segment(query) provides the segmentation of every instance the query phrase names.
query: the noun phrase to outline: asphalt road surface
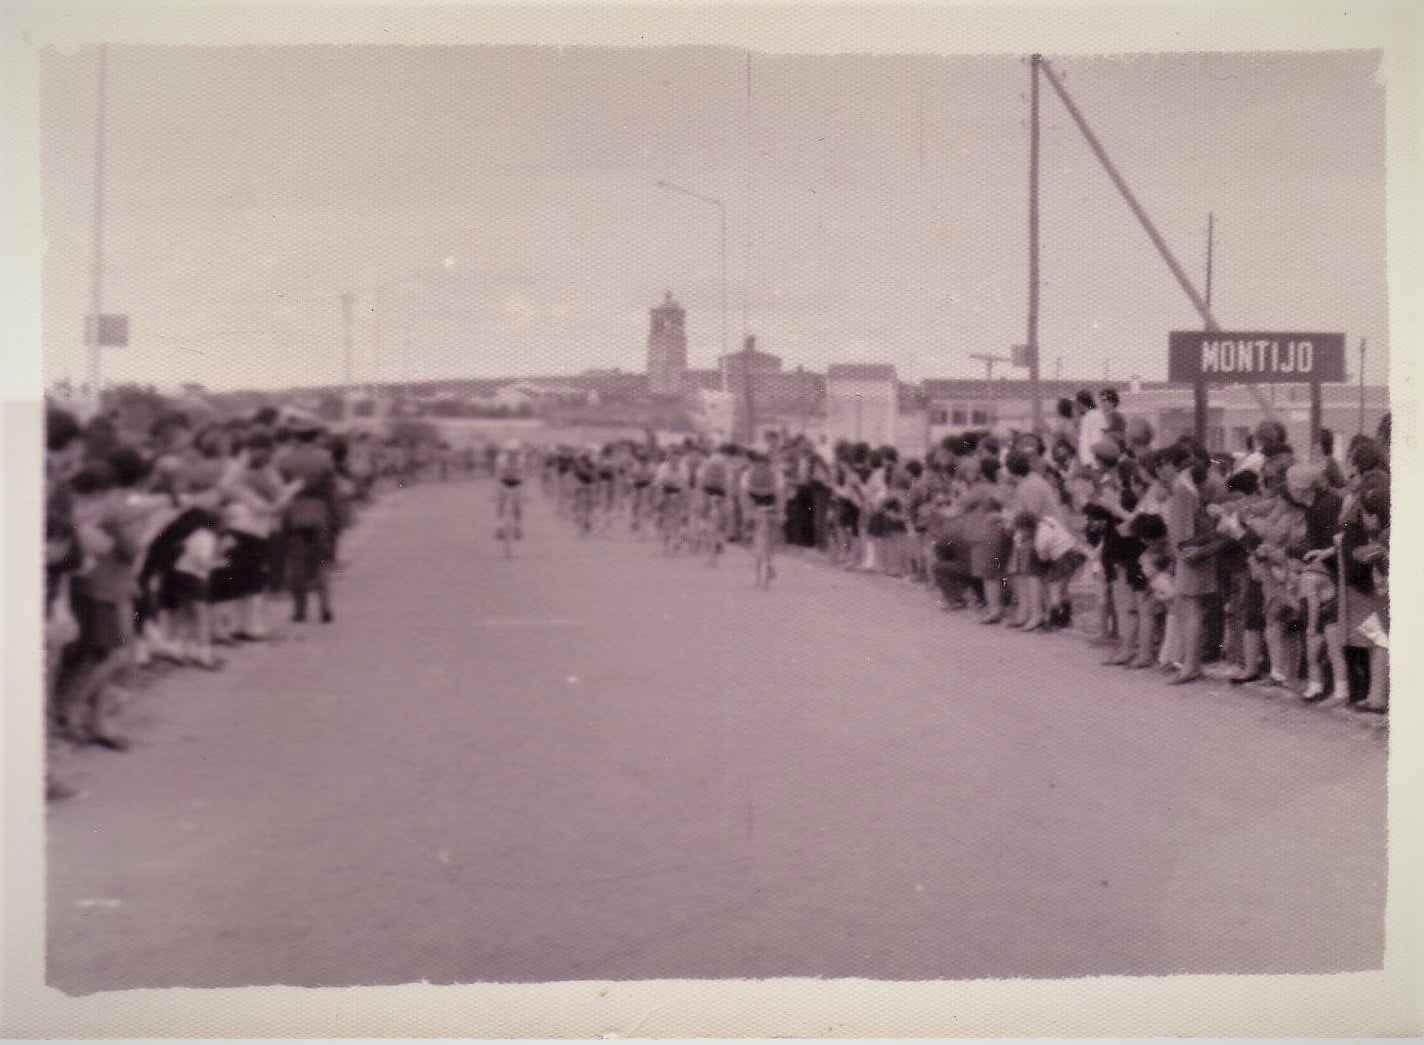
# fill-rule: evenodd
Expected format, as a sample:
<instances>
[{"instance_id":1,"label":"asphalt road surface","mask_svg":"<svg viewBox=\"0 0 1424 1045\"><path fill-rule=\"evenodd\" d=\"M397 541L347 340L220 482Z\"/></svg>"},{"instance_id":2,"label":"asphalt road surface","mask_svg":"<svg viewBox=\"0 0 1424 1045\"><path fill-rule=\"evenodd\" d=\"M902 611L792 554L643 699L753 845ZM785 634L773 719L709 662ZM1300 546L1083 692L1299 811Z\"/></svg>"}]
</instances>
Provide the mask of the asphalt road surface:
<instances>
[{"instance_id":1,"label":"asphalt road surface","mask_svg":"<svg viewBox=\"0 0 1424 1045\"><path fill-rule=\"evenodd\" d=\"M1210 684L1170 688L1159 675L1098 666L1101 653L1076 636L1022 636L939 611L927 593L885 578L848 575L807 559L786 559L772 592L753 590L750 560L738 549L718 568L667 557L621 532L578 539L537 495L517 558L500 555L488 482L450 481L387 494L353 535L333 625L288 626L284 643L231 653L224 672L177 671L138 696L124 713L134 751L66 754L60 766L84 794L49 809L49 982L72 993L135 987L813 976L921 979L1117 974L1330 972L1378 967L1383 957L1386 735L1288 702Z\"/></svg>"}]
</instances>

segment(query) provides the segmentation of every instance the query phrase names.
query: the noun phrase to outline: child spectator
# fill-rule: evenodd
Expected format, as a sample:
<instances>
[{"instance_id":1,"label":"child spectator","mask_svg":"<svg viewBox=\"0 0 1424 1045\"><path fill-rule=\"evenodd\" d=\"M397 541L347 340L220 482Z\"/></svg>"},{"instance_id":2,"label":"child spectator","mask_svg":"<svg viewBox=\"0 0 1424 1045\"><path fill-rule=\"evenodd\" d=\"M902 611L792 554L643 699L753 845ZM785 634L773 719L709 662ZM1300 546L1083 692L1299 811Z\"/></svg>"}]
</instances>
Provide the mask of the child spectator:
<instances>
[{"instance_id":1,"label":"child spectator","mask_svg":"<svg viewBox=\"0 0 1424 1045\"><path fill-rule=\"evenodd\" d=\"M1055 516L1037 516L1027 511L1020 511L1014 518L1014 527L1019 539L1031 547L1036 557L1043 565L1042 581L1044 586L1046 613L1040 626L1046 631L1071 626L1071 606L1068 596L1068 586L1072 578L1087 560L1087 556L1078 546L1078 541Z\"/></svg>"}]
</instances>

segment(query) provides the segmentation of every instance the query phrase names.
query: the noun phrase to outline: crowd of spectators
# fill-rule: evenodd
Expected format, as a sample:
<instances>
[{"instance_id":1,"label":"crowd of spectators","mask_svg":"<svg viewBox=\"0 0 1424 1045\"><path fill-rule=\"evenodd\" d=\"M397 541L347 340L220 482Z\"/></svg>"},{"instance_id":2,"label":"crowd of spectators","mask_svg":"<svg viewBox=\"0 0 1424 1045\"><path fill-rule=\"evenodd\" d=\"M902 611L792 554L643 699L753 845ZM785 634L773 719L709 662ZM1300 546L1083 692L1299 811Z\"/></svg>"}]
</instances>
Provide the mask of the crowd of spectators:
<instances>
[{"instance_id":1,"label":"crowd of spectators","mask_svg":"<svg viewBox=\"0 0 1424 1045\"><path fill-rule=\"evenodd\" d=\"M1126 416L1113 389L1059 402L1055 423L1042 434L969 432L949 437L922 458L905 459L895 448L842 443L823 457L807 440L790 440L779 452L789 485L784 537L789 544L817 549L844 569L902 576L936 590L946 610L978 610L983 624L1039 633L1069 628L1077 607L1108 665L1165 672L1171 684L1191 684L1207 672L1235 683L1284 687L1306 702L1346 706L1363 713L1383 714L1388 708L1389 416L1373 435L1359 434L1339 448L1327 430L1315 448L1291 447L1285 427L1273 419L1260 422L1245 453L1211 452L1190 435L1161 442L1143 417Z\"/></svg>"},{"instance_id":2,"label":"crowd of spectators","mask_svg":"<svg viewBox=\"0 0 1424 1045\"><path fill-rule=\"evenodd\" d=\"M50 744L97 745L122 752L130 743L115 727L113 707L143 671L165 663L215 672L224 666L218 648L269 641L281 615L297 623L335 620L328 577L354 513L383 474L403 479L422 463L450 464L439 447L405 447L364 434L338 436L315 419L266 407L245 416L219 420L170 408L140 430L128 425L121 411L103 411L83 422L65 409L50 406L45 423L44 683ZM50 776L49 797L65 797L70 789Z\"/></svg>"}]
</instances>

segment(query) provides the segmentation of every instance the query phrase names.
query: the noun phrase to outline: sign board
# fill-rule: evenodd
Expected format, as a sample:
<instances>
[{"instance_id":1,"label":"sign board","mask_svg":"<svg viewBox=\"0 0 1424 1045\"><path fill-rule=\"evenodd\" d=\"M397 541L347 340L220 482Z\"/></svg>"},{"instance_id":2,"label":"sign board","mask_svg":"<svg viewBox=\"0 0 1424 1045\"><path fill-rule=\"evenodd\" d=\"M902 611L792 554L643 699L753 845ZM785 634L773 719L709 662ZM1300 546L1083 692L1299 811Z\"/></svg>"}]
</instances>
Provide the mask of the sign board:
<instances>
[{"instance_id":1,"label":"sign board","mask_svg":"<svg viewBox=\"0 0 1424 1045\"><path fill-rule=\"evenodd\" d=\"M1030 366L1031 360L1030 349L1028 345L1013 345L1011 348L1011 364L1016 367L1025 368Z\"/></svg>"},{"instance_id":2,"label":"sign board","mask_svg":"<svg viewBox=\"0 0 1424 1045\"><path fill-rule=\"evenodd\" d=\"M1343 333L1240 332L1174 331L1169 334L1169 380L1173 382L1234 384L1293 383L1337 383L1346 381Z\"/></svg>"},{"instance_id":3,"label":"sign board","mask_svg":"<svg viewBox=\"0 0 1424 1045\"><path fill-rule=\"evenodd\" d=\"M97 342L94 336L94 314L87 316L86 331L86 342L104 347L127 347L129 334L128 315L100 314L97 318Z\"/></svg>"}]
</instances>

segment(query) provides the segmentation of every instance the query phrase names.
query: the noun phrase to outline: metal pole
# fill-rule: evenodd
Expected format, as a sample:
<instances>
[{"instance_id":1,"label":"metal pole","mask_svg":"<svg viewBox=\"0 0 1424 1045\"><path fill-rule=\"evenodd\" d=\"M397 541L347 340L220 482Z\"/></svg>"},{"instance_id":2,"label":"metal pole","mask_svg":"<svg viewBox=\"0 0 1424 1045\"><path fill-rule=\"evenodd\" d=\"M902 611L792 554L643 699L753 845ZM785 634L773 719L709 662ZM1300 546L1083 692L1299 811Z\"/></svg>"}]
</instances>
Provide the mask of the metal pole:
<instances>
[{"instance_id":1,"label":"metal pole","mask_svg":"<svg viewBox=\"0 0 1424 1045\"><path fill-rule=\"evenodd\" d=\"M107 44L99 44L98 61L95 159L93 251L90 314L86 326L86 340L88 344L88 380L90 393L96 413L100 405L101 364L100 323L104 274L104 203L106 152L108 53Z\"/></svg>"},{"instance_id":2,"label":"metal pole","mask_svg":"<svg viewBox=\"0 0 1424 1045\"><path fill-rule=\"evenodd\" d=\"M728 340L728 283L727 260L727 218L725 202L719 199L716 203L719 210L720 231L719 246L721 293L721 389L724 394L728 391L727 368Z\"/></svg>"},{"instance_id":3,"label":"metal pole","mask_svg":"<svg viewBox=\"0 0 1424 1045\"><path fill-rule=\"evenodd\" d=\"M1213 271L1214 237L1214 213L1209 212L1208 219L1206 269L1204 296L1204 302L1209 313L1212 305Z\"/></svg>"},{"instance_id":4,"label":"metal pole","mask_svg":"<svg viewBox=\"0 0 1424 1045\"><path fill-rule=\"evenodd\" d=\"M1206 383L1200 376L1193 384L1194 430L1197 440L1205 446L1206 442L1209 414L1208 391ZM1214 213L1209 213L1207 243L1205 292L1204 301L1208 315L1211 311L1213 277L1214 233Z\"/></svg>"},{"instance_id":5,"label":"metal pole","mask_svg":"<svg viewBox=\"0 0 1424 1045\"><path fill-rule=\"evenodd\" d=\"M381 370L383 366L382 337L382 287L378 285L373 292L373 350L372 371L378 384L382 378Z\"/></svg>"},{"instance_id":6,"label":"metal pole","mask_svg":"<svg viewBox=\"0 0 1424 1045\"><path fill-rule=\"evenodd\" d=\"M403 384L406 394L410 396L413 386L411 366L411 354L413 335L413 315L408 306L402 314L404 339L402 355Z\"/></svg>"},{"instance_id":7,"label":"metal pole","mask_svg":"<svg viewBox=\"0 0 1424 1045\"><path fill-rule=\"evenodd\" d=\"M1360 343L1359 387L1359 434L1363 435L1365 431L1365 373L1366 339L1361 336Z\"/></svg>"},{"instance_id":8,"label":"metal pole","mask_svg":"<svg viewBox=\"0 0 1424 1045\"><path fill-rule=\"evenodd\" d=\"M356 298L354 293L349 291L340 294L340 301L342 309L344 336L344 383L348 390L352 387L354 382L353 363L353 310Z\"/></svg>"},{"instance_id":9,"label":"metal pole","mask_svg":"<svg viewBox=\"0 0 1424 1045\"><path fill-rule=\"evenodd\" d=\"M1321 443L1321 432L1323 425L1322 383L1318 380L1311 380L1310 385L1310 447L1308 459L1314 460L1323 455Z\"/></svg>"},{"instance_id":10,"label":"metal pole","mask_svg":"<svg viewBox=\"0 0 1424 1045\"><path fill-rule=\"evenodd\" d=\"M742 339L745 340L750 328L748 320L749 302L752 285L752 54L749 50L746 54L746 243L745 247L746 271L742 284Z\"/></svg>"},{"instance_id":11,"label":"metal pole","mask_svg":"<svg viewBox=\"0 0 1424 1045\"><path fill-rule=\"evenodd\" d=\"M1035 53L1031 60L1031 87L1029 219L1029 300L1027 342L1033 429L1037 431L1042 430L1042 407L1039 380L1039 182L1039 70L1042 63L1041 56Z\"/></svg>"}]
</instances>

